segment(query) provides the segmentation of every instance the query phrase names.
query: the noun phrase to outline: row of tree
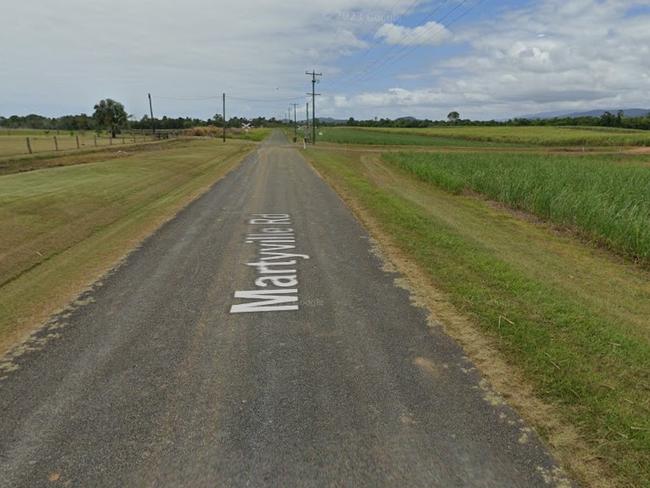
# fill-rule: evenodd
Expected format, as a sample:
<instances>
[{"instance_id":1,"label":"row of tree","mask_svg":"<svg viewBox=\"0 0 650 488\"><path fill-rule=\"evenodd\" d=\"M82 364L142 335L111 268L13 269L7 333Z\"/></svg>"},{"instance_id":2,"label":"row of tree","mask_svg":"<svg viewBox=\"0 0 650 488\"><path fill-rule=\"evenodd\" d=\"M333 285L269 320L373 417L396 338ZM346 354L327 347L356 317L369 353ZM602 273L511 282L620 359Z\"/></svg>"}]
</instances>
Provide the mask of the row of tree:
<instances>
[{"instance_id":1,"label":"row of tree","mask_svg":"<svg viewBox=\"0 0 650 488\"><path fill-rule=\"evenodd\" d=\"M63 116L50 118L35 114L20 116L0 117L0 127L7 128L28 128L32 129L77 131L94 130L99 131L104 130L111 131L113 138L123 130L154 130L178 130L208 126L223 126L223 119L221 114L217 114L212 118L205 120L197 118L184 117L172 118L165 116L161 118L155 118L152 125L151 117L145 116L139 120L133 120L133 117L128 115L123 105L111 99L105 99L97 103L94 107L94 112L92 116L85 114ZM279 125L283 123L273 118L259 117L252 119L233 117L226 121L226 127L239 127L243 124L251 124L256 127Z\"/></svg>"},{"instance_id":2,"label":"row of tree","mask_svg":"<svg viewBox=\"0 0 650 488\"><path fill-rule=\"evenodd\" d=\"M24 116L13 115L9 117L0 117L0 127L7 128L24 128L50 130L69 130L74 131L97 130L108 130L114 138L123 129L128 127L128 115L123 105L111 99L105 99L97 103L94 107L94 112L92 116L85 114L63 116L50 118L35 114Z\"/></svg>"},{"instance_id":3,"label":"row of tree","mask_svg":"<svg viewBox=\"0 0 650 488\"><path fill-rule=\"evenodd\" d=\"M461 118L459 112L451 112L446 120L417 119L410 117L391 119L386 118L363 120L356 120L352 117L345 121L330 122L330 125L338 125L370 127L419 128L455 125L462 126L576 126L605 127L650 130L650 113L644 116L636 117L626 117L623 111L615 113L606 112L599 117L591 116L569 117L559 117L544 119L515 118L503 121L492 120L484 121L479 121Z\"/></svg>"},{"instance_id":4,"label":"row of tree","mask_svg":"<svg viewBox=\"0 0 650 488\"><path fill-rule=\"evenodd\" d=\"M165 116L151 120L147 115L138 120L133 120L133 116L128 116L124 106L120 103L110 99L105 99L95 104L93 116L83 114L49 118L34 114L23 116L14 115L7 118L0 116L0 127L9 128L27 128L51 130L109 130L114 137L124 129L149 130L153 127L160 130L178 130L215 125L223 126L222 114L218 114L207 120L197 118L183 117L173 118ZM548 119L536 119L516 118L505 121L476 121L468 119L462 119L457 111L451 111L446 120L417 119L410 117L391 119L387 118L364 120L356 120L351 117L347 120L322 122L326 125L346 125L350 126L411 128L453 125L472 126L595 126L650 130L650 113L641 117L626 117L622 110L615 114L608 112L599 117L588 116L578 117L559 117ZM251 124L256 127L281 125L288 123L274 118L257 117L252 119L237 117L232 117L225 122L228 127L239 127L243 124Z\"/></svg>"}]
</instances>

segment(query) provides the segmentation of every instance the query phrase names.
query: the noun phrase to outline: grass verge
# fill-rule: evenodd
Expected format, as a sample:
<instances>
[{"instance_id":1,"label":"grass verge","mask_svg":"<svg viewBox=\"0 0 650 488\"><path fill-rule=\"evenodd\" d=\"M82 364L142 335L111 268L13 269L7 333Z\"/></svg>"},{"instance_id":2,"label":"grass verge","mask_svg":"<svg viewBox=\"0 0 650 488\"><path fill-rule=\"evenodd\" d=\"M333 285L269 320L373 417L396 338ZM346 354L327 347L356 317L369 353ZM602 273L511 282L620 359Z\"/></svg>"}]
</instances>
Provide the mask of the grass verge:
<instances>
[{"instance_id":1,"label":"grass verge","mask_svg":"<svg viewBox=\"0 0 650 488\"><path fill-rule=\"evenodd\" d=\"M138 243L237 164L253 146L246 143L234 141L225 145L215 141L193 141L175 149L142 153L118 159L81 165L59 167L0 177L0 351L4 351L52 313L69 303L83 288L95 281Z\"/></svg>"},{"instance_id":2,"label":"grass verge","mask_svg":"<svg viewBox=\"0 0 650 488\"><path fill-rule=\"evenodd\" d=\"M338 151L311 150L306 153L320 173L376 226L427 278L429 286L438 291L492 343L502 359L526 379L536 397L553 406L556 415L579 434L576 440L559 431L542 416L532 414L517 400L521 393L514 387L510 392L511 401L554 447L565 465L587 486L649 486L650 472L650 332L647 318L650 314L650 276L642 269L563 235L555 234L552 229L522 219L503 209L496 209L487 202L464 195L454 195L417 180L410 175L375 158Z\"/></svg>"}]
</instances>

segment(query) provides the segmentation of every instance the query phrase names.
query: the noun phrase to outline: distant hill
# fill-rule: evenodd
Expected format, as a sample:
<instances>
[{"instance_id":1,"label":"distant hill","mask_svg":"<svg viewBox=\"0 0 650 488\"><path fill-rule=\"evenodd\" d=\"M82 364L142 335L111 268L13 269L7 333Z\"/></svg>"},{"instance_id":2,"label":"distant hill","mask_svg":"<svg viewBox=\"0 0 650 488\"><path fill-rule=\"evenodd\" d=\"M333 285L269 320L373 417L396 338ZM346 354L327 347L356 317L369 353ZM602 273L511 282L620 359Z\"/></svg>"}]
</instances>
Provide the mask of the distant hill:
<instances>
[{"instance_id":1,"label":"distant hill","mask_svg":"<svg viewBox=\"0 0 650 488\"><path fill-rule=\"evenodd\" d=\"M582 112L570 112L566 111L546 112L522 116L521 118L534 119L549 119L559 117L599 117L606 112L616 114L619 110L623 110L626 117L641 117L650 113L650 109L629 108L629 109L599 109Z\"/></svg>"},{"instance_id":2,"label":"distant hill","mask_svg":"<svg viewBox=\"0 0 650 488\"><path fill-rule=\"evenodd\" d=\"M335 124L347 122L347 119L337 119L329 117L317 117L320 122L324 124Z\"/></svg>"}]
</instances>

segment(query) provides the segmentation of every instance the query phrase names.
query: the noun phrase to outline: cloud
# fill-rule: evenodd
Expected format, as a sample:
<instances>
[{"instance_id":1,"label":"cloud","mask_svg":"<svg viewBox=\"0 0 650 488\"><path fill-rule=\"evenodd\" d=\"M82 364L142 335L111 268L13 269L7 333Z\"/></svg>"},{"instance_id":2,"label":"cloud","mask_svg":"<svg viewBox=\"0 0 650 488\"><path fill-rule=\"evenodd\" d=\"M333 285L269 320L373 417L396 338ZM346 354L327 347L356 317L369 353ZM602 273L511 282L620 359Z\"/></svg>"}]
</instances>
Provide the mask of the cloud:
<instances>
[{"instance_id":1,"label":"cloud","mask_svg":"<svg viewBox=\"0 0 650 488\"><path fill-rule=\"evenodd\" d=\"M37 112L49 115L88 111L99 98L112 97L125 103L129 112L140 116L148 111L146 93L153 93L156 113L210 116L220 110L219 100L185 101L156 99L160 95L187 97L227 94L233 97L228 107L231 114L281 116L289 102L258 103L234 100L234 96L252 99L280 99L303 96L309 86L304 70L313 68L324 73L326 83L349 70L348 55L374 49L366 59L371 61L389 45L420 50L394 76L387 72L392 63L380 67L372 85L348 82L335 91L323 83L318 105L324 116L414 116L442 118L451 110L458 110L465 117L495 118L544 111L647 106L650 87L650 19L649 0L541 0L513 8L483 9L485 20L470 22L470 15L451 29L426 23L414 28L398 25L396 18L416 5L412 18L430 18L420 11L424 2L409 0L303 0L231 2L223 9L212 0L92 0L66 0L65 7L48 0L9 2L0 18L0 109L3 114Z\"/></svg>"},{"instance_id":2,"label":"cloud","mask_svg":"<svg viewBox=\"0 0 650 488\"><path fill-rule=\"evenodd\" d=\"M2 114L34 112L50 114L90 111L97 99L110 96L124 102L130 112L141 115L147 112L146 93L152 92L159 113L211 116L219 110L217 102L156 100L155 96L189 97L217 95L224 91L231 95L253 99L284 98L303 95L309 84L304 70L314 68L329 75L336 73L338 59L367 45L362 38L373 34L379 23L412 4L412 0L288 0L280 2L253 0L230 2L225 6L211 0L138 0L66 0L65 5L47 0L8 2L0 19L0 108ZM231 113L280 115L286 103L255 105L233 101L230 105Z\"/></svg>"},{"instance_id":3,"label":"cloud","mask_svg":"<svg viewBox=\"0 0 650 488\"><path fill-rule=\"evenodd\" d=\"M412 46L419 45L437 45L446 41L451 37L451 33L445 26L434 21L430 21L422 25L412 28L389 23L382 25L376 33L375 37L384 40L387 44L396 45Z\"/></svg>"},{"instance_id":4,"label":"cloud","mask_svg":"<svg viewBox=\"0 0 650 488\"><path fill-rule=\"evenodd\" d=\"M465 54L437 62L428 80L420 80L417 87L402 88L396 82L393 88L382 91L364 91L348 98L350 107L368 115L411 115L441 118L451 109L458 109L464 117L496 118L546 111L602 108L649 107L647 95L650 91L650 17L647 9L638 9L634 15L628 14L633 6L650 5L650 1L598 0L544 0L522 8L507 11L495 19L455 28L454 41L465 48ZM403 74L394 82L405 79Z\"/></svg>"}]
</instances>

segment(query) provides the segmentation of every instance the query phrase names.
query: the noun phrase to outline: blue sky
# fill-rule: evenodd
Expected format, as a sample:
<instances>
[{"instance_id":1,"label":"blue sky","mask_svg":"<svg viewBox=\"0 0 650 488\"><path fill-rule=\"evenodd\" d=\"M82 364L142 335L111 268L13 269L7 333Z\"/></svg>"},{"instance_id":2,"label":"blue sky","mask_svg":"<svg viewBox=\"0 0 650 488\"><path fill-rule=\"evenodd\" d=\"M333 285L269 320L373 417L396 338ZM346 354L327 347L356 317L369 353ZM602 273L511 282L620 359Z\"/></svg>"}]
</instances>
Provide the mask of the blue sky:
<instances>
[{"instance_id":1,"label":"blue sky","mask_svg":"<svg viewBox=\"0 0 650 488\"><path fill-rule=\"evenodd\" d=\"M25 0L5 5L0 28L0 115L39 113L49 115L88 112L99 98L112 97L124 103L129 112L140 118L147 110L146 93L152 92L157 114L209 117L220 110L220 93L229 93L228 113L247 116L263 115L280 117L292 101L304 106L310 85L304 71L313 68L323 73L318 106L320 115L345 118L416 116L438 119L457 109L463 116L482 119L499 118L546 111L574 111L598 108L650 108L650 0L541 0L536 2L507 0L311 0L252 0L222 4L213 0L111 0L67 0L60 2Z\"/></svg>"}]
</instances>

